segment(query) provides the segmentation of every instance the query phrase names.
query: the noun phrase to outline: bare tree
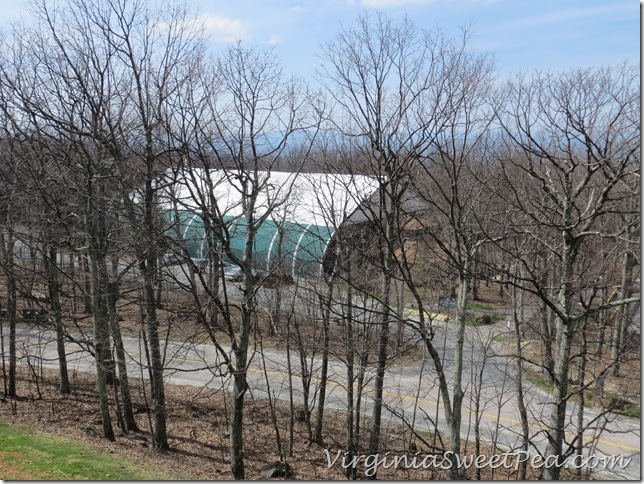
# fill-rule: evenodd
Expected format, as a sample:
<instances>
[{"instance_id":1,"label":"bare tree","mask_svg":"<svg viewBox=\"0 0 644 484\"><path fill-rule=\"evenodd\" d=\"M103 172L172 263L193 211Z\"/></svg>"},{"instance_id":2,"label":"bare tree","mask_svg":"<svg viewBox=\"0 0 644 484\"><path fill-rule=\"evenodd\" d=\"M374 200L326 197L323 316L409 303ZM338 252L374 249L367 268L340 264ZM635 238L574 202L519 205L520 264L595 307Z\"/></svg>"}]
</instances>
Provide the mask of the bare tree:
<instances>
[{"instance_id":1,"label":"bare tree","mask_svg":"<svg viewBox=\"0 0 644 484\"><path fill-rule=\"evenodd\" d=\"M167 440L164 380L164 359L158 328L156 285L158 274L159 247L165 230L157 195L165 167L169 165L175 147L168 143L169 134L162 129L171 109L169 99L182 84L188 81L193 58L200 59L202 44L194 40L194 25L190 23L184 8L179 5L167 5L162 8L149 8L142 2L123 3L108 1L86 6L84 11L88 21L101 27L106 48L112 51L131 95L120 100L116 106L122 109L112 111L105 123L108 128L101 135L115 161L122 182L133 175L140 184L141 189L133 191L131 183L121 183L126 215L135 234L134 250L143 279L143 305L146 329L150 352L151 381L154 409L154 444L156 448L167 448Z\"/></svg>"},{"instance_id":2,"label":"bare tree","mask_svg":"<svg viewBox=\"0 0 644 484\"><path fill-rule=\"evenodd\" d=\"M323 47L321 77L339 110L334 116L347 116L347 121L336 128L347 136L360 135L365 160L370 164L370 174L378 178L378 201L370 208L375 222L379 224L378 256L381 274L380 296L382 301L380 311L377 373L374 392L374 407L370 446L375 451L379 447L383 391L391 313L390 303L392 287L393 255L393 241L396 215L404 189L403 181L412 158L406 153L413 152L408 142L405 146L405 137L414 135L401 131L401 125L417 102L418 92L424 88L423 81L422 46L414 36L414 28L408 20L399 26L380 13L373 18L365 14L351 27L341 29L334 39ZM403 61L415 47L422 47L418 55L410 58L409 68ZM396 93L397 84L406 87ZM413 87L403 85L408 81Z\"/></svg>"},{"instance_id":3,"label":"bare tree","mask_svg":"<svg viewBox=\"0 0 644 484\"><path fill-rule=\"evenodd\" d=\"M18 197L19 193L17 185L20 164L20 159L12 155L14 142L10 139L2 140L1 161L2 184L0 188L0 213L2 217L0 227L0 266L4 275L6 287L6 303L3 308L3 314L0 318L5 319L9 322L9 362L8 375L5 370L4 338L2 343L3 373L3 382L6 395L13 398L17 397L16 380L17 351L16 342L16 328L17 310L16 306L17 292L17 279L15 257L17 223L16 216L16 208L19 201ZM7 131L3 130L6 137Z\"/></svg>"},{"instance_id":4,"label":"bare tree","mask_svg":"<svg viewBox=\"0 0 644 484\"><path fill-rule=\"evenodd\" d=\"M380 305L379 352L375 385L371 440L372 451L379 446L382 394L390 324L396 314L392 291L394 277L401 277L412 293L416 285L404 248L403 229L413 215L426 208L431 200L426 189L421 190L419 174L433 174L425 160L443 160L444 168L454 167L453 175L458 176L469 157L467 150L474 144L469 138L481 125L477 116L474 123L468 125L468 116L478 111L490 71L489 62L468 52L466 38L451 40L439 31L419 33L408 18L397 25L383 14L363 14L352 28L342 28L333 40L324 47L321 77L338 107L335 117L337 130L347 137L351 137L368 174L377 178L380 187L371 204L365 205L363 216L374 224L378 237L378 257L374 259L381 278L378 301ZM451 429L451 446L457 456L460 451L460 407L462 399L459 364L460 358L456 357L456 377L452 402L441 357L432 343L432 332L423 319L426 302L417 290L414 296L422 319L406 321L422 335L432 357L440 381L445 413ZM456 245L459 255L469 251L467 260L454 259L460 271L462 294L460 307L464 307L470 273L468 264L479 241L465 237L461 230L462 240ZM458 209L459 198L449 195L443 210ZM451 217L455 223L465 223L464 219ZM455 465L451 477L457 477ZM455 247L445 241L444 247ZM462 316L458 324L463 325Z\"/></svg>"},{"instance_id":5,"label":"bare tree","mask_svg":"<svg viewBox=\"0 0 644 484\"><path fill-rule=\"evenodd\" d=\"M98 386L104 435L108 438L114 439L107 397L107 376L110 359L108 330L100 292L105 286L102 268L106 252L107 231L105 205L108 199L104 196L106 177L98 181L94 178L100 171L100 155L91 144L84 143L82 131L90 128L82 122L84 105L82 96L75 92L72 85L63 81L67 72L64 64L54 65L45 61L55 59L56 36L47 30L48 22L47 10L44 9L37 25L31 30L17 28L13 35L12 43L5 53L2 64L4 90L11 93L10 111L14 136L19 136L24 140L35 138L56 146L57 157L53 160L64 166L71 166L78 179L72 177L73 185L69 187L71 193L80 194L77 215L85 229L87 250L90 255L93 293L94 327Z\"/></svg>"},{"instance_id":6,"label":"bare tree","mask_svg":"<svg viewBox=\"0 0 644 484\"><path fill-rule=\"evenodd\" d=\"M255 242L259 229L287 199L297 178L299 167L305 159L317 126L315 108L319 108L314 99L307 94L306 87L294 79L285 79L274 52L244 47L240 42L226 49L211 70L204 70L196 83L183 92L183 96L201 99L184 119L177 119L176 124L182 127L183 139L177 140L183 151L182 175L189 187L181 207L199 212L206 233L209 260L217 262L224 256L241 269L239 326L232 315L236 307L228 297L225 283L223 302L215 290L210 292L218 312L222 313L225 333L232 347L232 355L227 355L216 334L211 332L211 339L224 357L233 380L232 415L230 441L232 475L237 480L245 477L243 443L244 400L247 389L247 369L252 348L251 339L258 312L257 292L262 283L255 276L256 263ZM294 167L283 183L273 183L271 176L278 162L288 150L297 145L301 155L300 164ZM216 195L222 184L235 194L221 198ZM241 238L241 244L232 242Z\"/></svg>"},{"instance_id":7,"label":"bare tree","mask_svg":"<svg viewBox=\"0 0 644 484\"><path fill-rule=\"evenodd\" d=\"M555 315L555 337L553 378L554 392L550 419L548 423L548 455L563 457L566 451L563 447L569 389L569 374L573 336L587 316L603 308L622 305L639 298L621 299L608 303L588 304L581 307L574 302L589 281L583 280L584 249L594 240L601 239L607 244L623 236L625 227L612 226L608 222L614 213L628 213L632 208L620 194L620 184L639 176L640 125L637 111L640 101L636 69L623 64L615 68L601 68L573 71L557 75L538 74L531 80L519 79L503 88L507 96L498 107L499 121L510 152L518 155L500 159L502 165L517 169L533 182L528 190L520 190L514 177L509 183L507 198L514 208L528 217L529 223L511 227L518 237L532 239L544 253L552 254L553 268L557 273L556 291L548 290L531 259L509 252L521 266L521 277L515 278L521 287L537 295ZM561 465L544 468L544 477L550 479L559 478Z\"/></svg>"},{"instance_id":8,"label":"bare tree","mask_svg":"<svg viewBox=\"0 0 644 484\"><path fill-rule=\"evenodd\" d=\"M109 243L120 210L132 226L132 247L143 277L143 305L149 345L155 420L154 445L158 448L167 447L162 354L157 327L155 288L159 242L164 230L156 200L157 181L172 151L167 144L168 137L161 129L168 111L166 100L188 76L190 61L201 45L193 39L192 23L185 21L185 11L180 7L150 9L141 2L98 1L94 2L72 2L51 7L44 2L33 2L33 11L36 23L31 32L21 32L24 37L15 36L10 62L4 65L13 69L6 82L13 91L19 121L28 120L43 142L59 144L59 164L72 168L80 209L78 214L84 223L92 284L93 309L100 393L104 391L103 373L111 374L110 327L120 341L112 310L115 285L110 281L107 262L114 247ZM111 436L106 395L102 396L105 436ZM32 69L20 69L29 63ZM120 368L124 370L122 354Z\"/></svg>"}]
</instances>

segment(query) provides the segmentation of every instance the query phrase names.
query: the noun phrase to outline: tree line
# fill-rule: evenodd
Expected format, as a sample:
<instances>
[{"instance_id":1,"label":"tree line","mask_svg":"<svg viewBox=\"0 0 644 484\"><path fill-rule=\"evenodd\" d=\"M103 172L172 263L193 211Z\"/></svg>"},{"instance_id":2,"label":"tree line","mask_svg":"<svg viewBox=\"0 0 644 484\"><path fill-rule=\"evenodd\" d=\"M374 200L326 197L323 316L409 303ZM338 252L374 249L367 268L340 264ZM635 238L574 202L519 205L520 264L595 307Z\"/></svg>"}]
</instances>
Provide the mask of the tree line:
<instances>
[{"instance_id":1,"label":"tree line","mask_svg":"<svg viewBox=\"0 0 644 484\"><path fill-rule=\"evenodd\" d=\"M521 449L532 449L524 381L525 366L538 367L552 392L544 424L548 455L567 456L584 451L584 400L604 395L606 378L614 378L639 350L629 338L639 284L639 213L640 99L637 67L625 64L497 79L492 59L471 49L468 31L452 38L439 30L421 30L409 19L396 21L379 12L365 12L322 45L315 85L283 74L277 51L235 43L216 53L210 52L201 27L180 3L157 6L141 0L70 0L55 6L39 0L31 3L31 24L16 24L2 34L0 61L0 208L2 216L0 251L9 346L8 371L3 371L6 395L16 397L18 300L34 298L34 280L45 288L50 321L56 333L61 393L72 392L66 361L66 344L74 341L79 315L89 315L93 335L86 349L94 356L103 435L114 441L114 421L123 432L137 431L118 307L125 300L140 308L139 335L146 357L147 389L151 399L149 424L156 449L168 448L164 383L167 368L163 284L169 276L160 262L167 251L186 255L179 214L190 209L201 216L209 270L201 271L188 256L178 290L190 296L193 317L225 363L218 371L231 381L230 451L232 477L245 478L243 434L249 360L259 344L256 329L265 312L254 249L259 229L270 220L278 225L293 210L300 173L310 170L333 174L346 193L358 193L345 174L366 174L376 181L376 192L351 215L337 198L318 199L335 233L320 277L289 290L271 289L270 331L286 332L298 358L292 369L301 378L305 420L311 441L325 443L324 418L329 366L334 357L345 364L348 426L345 444L349 452L381 449L387 370L410 333L430 358L448 428L446 445L456 460L462 449L467 317L482 283L498 285L512 301L512 362L521 421ZM435 309L438 295L453 295L453 355L446 357L436 331ZM225 201L214 194L223 181L236 188L244 231L243 248L232 247L233 231ZM368 368L374 368L372 406L367 432L362 417ZM566 441L567 414L573 399L580 407L576 438ZM242 269L237 297L224 276L222 260ZM286 184L275 189L269 175L274 171L292 172ZM525 339L538 341L539 358L524 354ZM333 342L336 321L342 321L341 350ZM305 344L304 327L316 332L316 347ZM545 468L543 478L559 478L561 468ZM279 250L270 271L283 272ZM178 194L178 180L189 180L190 189ZM32 255L27 259L16 256L24 249ZM448 477L459 478L456 465Z\"/></svg>"}]
</instances>

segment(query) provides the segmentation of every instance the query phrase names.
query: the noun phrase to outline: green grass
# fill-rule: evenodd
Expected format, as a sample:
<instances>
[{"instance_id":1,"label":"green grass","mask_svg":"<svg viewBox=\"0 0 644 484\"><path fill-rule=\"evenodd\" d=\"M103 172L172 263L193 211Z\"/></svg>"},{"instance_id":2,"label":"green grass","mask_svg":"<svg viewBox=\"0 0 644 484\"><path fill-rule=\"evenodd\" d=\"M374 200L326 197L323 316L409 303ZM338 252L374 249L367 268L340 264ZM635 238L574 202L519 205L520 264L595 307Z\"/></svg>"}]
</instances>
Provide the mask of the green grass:
<instances>
[{"instance_id":1,"label":"green grass","mask_svg":"<svg viewBox=\"0 0 644 484\"><path fill-rule=\"evenodd\" d=\"M466 313L465 318L465 322L466 326L474 327L483 326L479 319L482 316L474 313ZM490 325L498 322L503 316L496 314L488 315L490 319Z\"/></svg>"},{"instance_id":2,"label":"green grass","mask_svg":"<svg viewBox=\"0 0 644 484\"><path fill-rule=\"evenodd\" d=\"M4 476L0 474L0 479L57 480L159 480L172 478L162 471L150 469L140 463L110 454L97 451L83 444L72 442L57 436L51 435L34 434L25 429L0 423L0 469L11 474Z\"/></svg>"},{"instance_id":3,"label":"green grass","mask_svg":"<svg viewBox=\"0 0 644 484\"><path fill-rule=\"evenodd\" d=\"M466 309L473 310L493 310L494 308L495 307L486 304L478 303L470 303L466 305Z\"/></svg>"},{"instance_id":4,"label":"green grass","mask_svg":"<svg viewBox=\"0 0 644 484\"><path fill-rule=\"evenodd\" d=\"M505 344L509 344L513 339L511 336L506 333L502 333L500 334L496 334L492 337L492 341L496 343Z\"/></svg>"},{"instance_id":5,"label":"green grass","mask_svg":"<svg viewBox=\"0 0 644 484\"><path fill-rule=\"evenodd\" d=\"M523 374L527 377L527 379L538 387L549 392L553 390L554 388L553 384L547 379L541 375L531 371L527 371Z\"/></svg>"},{"instance_id":6,"label":"green grass","mask_svg":"<svg viewBox=\"0 0 644 484\"><path fill-rule=\"evenodd\" d=\"M617 414L636 419L641 419L641 407L638 405L620 397L615 396L612 398L612 402L614 405L612 412Z\"/></svg>"},{"instance_id":7,"label":"green grass","mask_svg":"<svg viewBox=\"0 0 644 484\"><path fill-rule=\"evenodd\" d=\"M612 409L611 412L617 414L636 419L641 419L641 407L638 405L618 397L612 397L617 400ZM549 392L551 392L554 387L552 383L542 376L532 371L526 371L525 375L528 380L540 388ZM590 407L596 407L595 397L592 392L588 391L585 394L585 404ZM578 401L577 397L574 393L571 398L574 401Z\"/></svg>"},{"instance_id":8,"label":"green grass","mask_svg":"<svg viewBox=\"0 0 644 484\"><path fill-rule=\"evenodd\" d=\"M623 408L614 410L614 414L615 413L628 417L636 419L641 419L641 409L639 405L633 404L629 404Z\"/></svg>"}]
</instances>

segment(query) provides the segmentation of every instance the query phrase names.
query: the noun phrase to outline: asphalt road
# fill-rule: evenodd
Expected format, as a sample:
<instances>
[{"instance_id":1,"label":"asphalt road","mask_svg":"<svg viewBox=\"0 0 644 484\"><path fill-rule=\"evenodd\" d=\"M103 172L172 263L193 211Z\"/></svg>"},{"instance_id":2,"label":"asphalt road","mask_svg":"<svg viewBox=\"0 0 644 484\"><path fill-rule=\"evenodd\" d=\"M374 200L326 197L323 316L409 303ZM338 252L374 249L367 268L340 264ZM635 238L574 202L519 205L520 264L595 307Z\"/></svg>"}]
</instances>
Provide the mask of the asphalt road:
<instances>
[{"instance_id":1,"label":"asphalt road","mask_svg":"<svg viewBox=\"0 0 644 484\"><path fill-rule=\"evenodd\" d=\"M484 441L495 443L503 451L518 449L520 442L520 429L512 364L509 358L494 355L488 346L491 339L508 330L503 323L480 328L467 328L464 375L465 396L461 431L463 438L473 438L476 415L480 415L480 433ZM432 430L431 421L436 421L439 429L445 433L446 428L433 365L428 359L411 366L396 366L388 369L386 377L384 422L394 424L404 419L408 422L415 420L417 430ZM595 468L596 475L613 479L640 479L640 421L610 414L602 416L587 429L584 436L586 457L595 456L588 463ZM219 372L222 359L213 346L168 342L166 354L166 379L168 383L202 386L218 389L228 387L230 380ZM251 398L267 398L266 373L272 397L285 400L289 399L288 366L285 352L266 348L262 354L254 353L250 362L248 376ZM530 425L532 452L545 450L544 425L551 411L548 396L539 389L524 381ZM17 336L21 354L41 358L46 367L57 367L54 333L21 326ZM327 408L346 410L346 365L335 360L330 363L327 396ZM454 337L449 323L437 324L435 342L441 347L448 369L452 367ZM95 372L93 358L74 344L67 343L70 370ZM129 358L128 367L133 377L140 377L144 360L141 356L138 339L125 337L124 341ZM631 460L625 468L605 469L601 461L607 456L623 456ZM371 414L371 400L373 371L367 371L363 413ZM575 435L577 407L570 403L566 440L571 440ZM297 358L292 358L296 402L303 401ZM588 423L597 416L592 410L584 409ZM314 361L314 375L320 361Z\"/></svg>"},{"instance_id":2,"label":"asphalt road","mask_svg":"<svg viewBox=\"0 0 644 484\"><path fill-rule=\"evenodd\" d=\"M509 337L508 329L502 321L492 326L466 327L463 377L464 397L461 433L463 439L473 439L476 416L480 416L479 429L482 440L495 445L503 452L520 448L520 421L517 406L516 378L511 358L499 354L493 341L498 338ZM428 357L412 366L393 366L388 369L385 378L383 425L414 422L416 430L433 430L435 421L440 432L446 434L447 429L433 364ZM595 477L641 480L640 434L640 421L612 414L599 415L591 409L585 408L584 461L594 468ZM213 346L168 342L166 352L166 379L168 383L202 386L226 390L232 381L221 373L222 358ZM264 349L263 354L253 353L248 370L249 398L266 398L270 387L271 397L289 400L289 371L286 353L273 349ZM544 453L547 444L544 430L552 409L549 395L527 381L523 381L529 423L531 454ZM57 367L54 333L22 327L18 335L19 347L23 353L40 357L46 366ZM346 410L347 369L343 362L335 360L330 362L326 401L327 409ZM451 390L455 333L449 322L435 321L435 344L441 353ZM306 285L298 286L283 287L283 302L294 298L294 310L310 316L316 305L314 296L306 294ZM134 378L146 374L138 340L124 337L128 358L128 370ZM94 362L90 355L74 344L67 343L69 369L95 372ZM362 412L366 416L372 412L373 369L365 369L366 374ZM188 273L182 265L167 267L168 284L188 284ZM578 408L574 402L569 402L566 441L572 441L576 434ZM298 357L292 357L294 397L299 404L303 401ZM627 465L617 465L610 470L603 465L603 459L623 456ZM355 316L367 320L374 309L367 302L357 309ZM261 288L257 295L259 304L267 306L273 290ZM238 284L227 283L227 292L233 300L240 298ZM312 375L319 374L320 361L315 360L312 365ZM405 328L405 336L411 339L416 337L412 330ZM333 310L341 315L341 307ZM230 347L224 344L225 350L230 353ZM319 382L313 377L313 387Z\"/></svg>"}]
</instances>

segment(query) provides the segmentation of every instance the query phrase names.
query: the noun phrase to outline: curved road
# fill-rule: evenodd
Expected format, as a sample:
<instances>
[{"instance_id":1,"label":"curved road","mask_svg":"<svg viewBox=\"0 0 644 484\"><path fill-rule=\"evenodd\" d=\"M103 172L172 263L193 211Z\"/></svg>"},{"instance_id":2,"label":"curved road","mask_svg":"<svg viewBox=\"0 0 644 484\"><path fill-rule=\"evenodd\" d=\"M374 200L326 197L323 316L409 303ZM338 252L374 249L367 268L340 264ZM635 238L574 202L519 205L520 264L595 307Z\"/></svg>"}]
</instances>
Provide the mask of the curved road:
<instances>
[{"instance_id":1,"label":"curved road","mask_svg":"<svg viewBox=\"0 0 644 484\"><path fill-rule=\"evenodd\" d=\"M476 402L479 406L481 436L485 441L495 443L503 450L517 449L520 444L520 429L512 364L509 358L492 355L490 341L507 330L502 323L492 326L467 329L464 375L465 396L461 431L464 438L473 438ZM586 420L589 424L584 435L586 456L594 455L595 476L613 479L640 479L640 421L611 414L598 416L591 409L585 409ZM383 412L383 423L399 423L402 417L410 423L415 417L415 429L432 430L431 420L435 420L440 430L445 431L446 427L432 363L427 359L413 366L389 368L385 380L386 385L384 399L387 410ZM230 380L218 374L222 359L212 345L198 345L167 342L166 379L168 383L226 388ZM271 394L280 399L288 399L288 369L286 353L273 349L265 349L262 355L255 353L250 362L248 376L251 398L264 398L267 393L265 371L268 376ZM17 339L22 357L28 355L41 357L47 367L58 367L54 331L42 331L24 326L19 328ZM550 408L548 395L524 381L533 451L546 449L543 422L549 421ZM341 361L330 361L327 395L327 407L339 410L346 410L346 367ZM94 371L93 357L73 343L67 343L69 370ZM124 341L129 358L128 367L132 377L140 377L142 361L138 339L125 337ZM434 342L442 346L445 361L449 362L453 352L451 329L447 323L438 324ZM604 469L597 459L620 455L630 461L624 468ZM578 408L570 403L566 440L571 440L575 435ZM296 368L294 382L297 400L303 398ZM367 375L364 393L367 397L371 391L371 374ZM368 415L371 411L370 398L365 398L366 403L362 411Z\"/></svg>"}]
</instances>

